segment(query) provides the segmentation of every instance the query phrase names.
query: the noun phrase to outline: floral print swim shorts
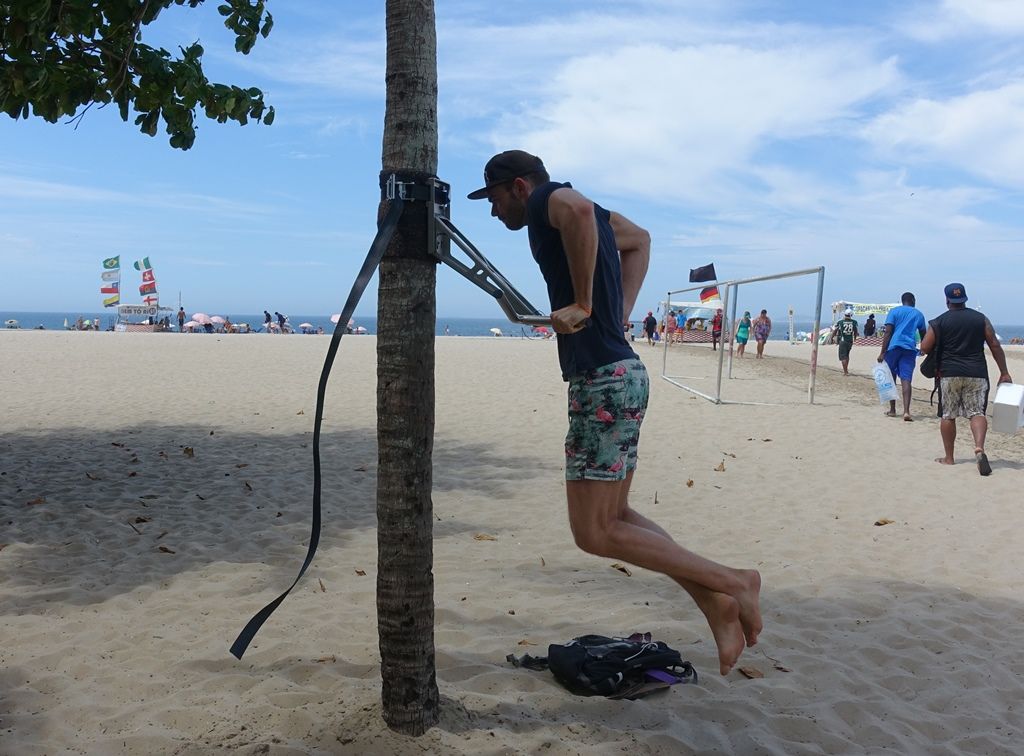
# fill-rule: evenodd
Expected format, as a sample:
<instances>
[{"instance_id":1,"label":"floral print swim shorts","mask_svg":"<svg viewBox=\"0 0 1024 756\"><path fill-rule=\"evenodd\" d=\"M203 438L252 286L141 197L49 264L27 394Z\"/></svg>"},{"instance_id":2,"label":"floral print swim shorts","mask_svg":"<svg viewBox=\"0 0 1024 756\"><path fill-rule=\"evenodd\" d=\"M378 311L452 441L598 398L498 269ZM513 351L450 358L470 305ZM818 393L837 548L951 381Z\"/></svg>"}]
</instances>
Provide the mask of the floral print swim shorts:
<instances>
[{"instance_id":1,"label":"floral print swim shorts","mask_svg":"<svg viewBox=\"0 0 1024 756\"><path fill-rule=\"evenodd\" d=\"M622 480L636 467L639 433L649 399L649 377L640 359L627 359L590 370L569 380L568 397L569 427L565 442L566 480Z\"/></svg>"}]
</instances>

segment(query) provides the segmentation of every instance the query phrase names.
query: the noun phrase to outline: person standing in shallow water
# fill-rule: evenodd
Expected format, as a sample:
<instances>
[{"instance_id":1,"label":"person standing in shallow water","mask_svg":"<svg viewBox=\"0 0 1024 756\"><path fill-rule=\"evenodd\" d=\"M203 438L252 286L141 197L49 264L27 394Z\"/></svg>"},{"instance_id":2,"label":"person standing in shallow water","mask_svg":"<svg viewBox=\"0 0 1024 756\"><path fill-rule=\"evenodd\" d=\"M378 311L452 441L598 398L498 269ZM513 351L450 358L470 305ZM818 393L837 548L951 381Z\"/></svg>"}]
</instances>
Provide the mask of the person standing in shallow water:
<instances>
[{"instance_id":1,"label":"person standing in shallow water","mask_svg":"<svg viewBox=\"0 0 1024 756\"><path fill-rule=\"evenodd\" d=\"M484 169L485 187L469 194L469 199L488 199L492 215L511 230L528 229L530 249L546 280L563 379L568 382L569 428L565 444L566 493L570 526L576 544L588 553L624 561L668 575L689 593L704 614L716 641L721 674L727 674L737 662L745 646L755 645L763 625L759 609L760 575L756 570L737 569L718 564L683 548L662 528L629 506L628 494L636 463L640 427L646 411L649 387L646 370L623 336L622 323L629 318L649 263L650 234L626 218L596 205L566 183L553 183L539 157L513 149L493 156Z\"/></svg>"}]
</instances>

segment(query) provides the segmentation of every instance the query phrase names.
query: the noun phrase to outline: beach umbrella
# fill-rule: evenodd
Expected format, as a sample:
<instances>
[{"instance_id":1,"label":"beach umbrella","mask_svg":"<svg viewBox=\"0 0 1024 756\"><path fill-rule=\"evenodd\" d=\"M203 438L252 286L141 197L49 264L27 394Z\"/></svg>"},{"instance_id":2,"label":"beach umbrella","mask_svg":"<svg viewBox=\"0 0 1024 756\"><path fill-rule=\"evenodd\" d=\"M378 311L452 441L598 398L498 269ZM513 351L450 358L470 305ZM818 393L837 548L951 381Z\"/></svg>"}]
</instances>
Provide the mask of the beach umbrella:
<instances>
[{"instance_id":1,"label":"beach umbrella","mask_svg":"<svg viewBox=\"0 0 1024 756\"><path fill-rule=\"evenodd\" d=\"M312 330L313 326L311 323L305 322L299 325L300 328L308 328Z\"/></svg>"},{"instance_id":2,"label":"beach umbrella","mask_svg":"<svg viewBox=\"0 0 1024 756\"><path fill-rule=\"evenodd\" d=\"M210 322L214 324L224 324L226 319L221 316L215 315L210 318Z\"/></svg>"},{"instance_id":3,"label":"beach umbrella","mask_svg":"<svg viewBox=\"0 0 1024 756\"><path fill-rule=\"evenodd\" d=\"M532 330L536 333L542 335L546 335L550 333L549 327L541 326L534 326Z\"/></svg>"},{"instance_id":4,"label":"beach umbrella","mask_svg":"<svg viewBox=\"0 0 1024 756\"><path fill-rule=\"evenodd\" d=\"M366 328L362 326L359 326L354 329L354 333L359 334L365 334L368 332Z\"/></svg>"},{"instance_id":5,"label":"beach umbrella","mask_svg":"<svg viewBox=\"0 0 1024 756\"><path fill-rule=\"evenodd\" d=\"M491 328L490 331L494 336L502 336L502 332L500 328Z\"/></svg>"},{"instance_id":6,"label":"beach umbrella","mask_svg":"<svg viewBox=\"0 0 1024 756\"><path fill-rule=\"evenodd\" d=\"M191 330L202 325L194 320L191 320L182 325L183 329Z\"/></svg>"},{"instance_id":7,"label":"beach umbrella","mask_svg":"<svg viewBox=\"0 0 1024 756\"><path fill-rule=\"evenodd\" d=\"M337 314L332 314L330 317L330 321L335 324L337 324L341 318L341 314L339 313L335 313Z\"/></svg>"},{"instance_id":8,"label":"beach umbrella","mask_svg":"<svg viewBox=\"0 0 1024 756\"><path fill-rule=\"evenodd\" d=\"M207 314L199 312L192 315L191 319L198 324L203 325L209 324L213 322Z\"/></svg>"}]
</instances>

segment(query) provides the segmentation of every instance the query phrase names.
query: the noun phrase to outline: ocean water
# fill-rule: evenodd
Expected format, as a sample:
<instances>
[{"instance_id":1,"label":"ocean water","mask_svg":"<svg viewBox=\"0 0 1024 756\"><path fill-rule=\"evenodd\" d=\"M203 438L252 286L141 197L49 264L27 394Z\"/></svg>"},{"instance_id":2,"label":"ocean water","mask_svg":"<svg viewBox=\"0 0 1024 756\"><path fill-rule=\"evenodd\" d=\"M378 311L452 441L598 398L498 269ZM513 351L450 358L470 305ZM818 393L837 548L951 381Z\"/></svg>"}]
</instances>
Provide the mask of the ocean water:
<instances>
[{"instance_id":1,"label":"ocean water","mask_svg":"<svg viewBox=\"0 0 1024 756\"><path fill-rule=\"evenodd\" d=\"M66 319L69 326L73 326L78 318L93 321L99 320L101 330L111 330L116 319L113 311L99 312L20 312L0 311L0 329L8 319L17 320L21 329L35 329L41 326L47 330L62 330ZM437 318L435 330L435 335L468 336L494 336L490 329L499 328L504 336L522 336L530 334L530 327L509 322L501 316L489 318ZM335 327L328 315L289 315L289 323L298 330L299 324L308 323L314 328L322 327L326 334L332 334ZM232 323L248 323L254 329L263 329L264 314L238 314L230 313L218 313L229 317ZM355 326L364 326L369 334L375 334L377 325L376 317L365 317L357 316L353 318ZM171 324L177 326L176 316L172 313Z\"/></svg>"},{"instance_id":2,"label":"ocean water","mask_svg":"<svg viewBox=\"0 0 1024 756\"><path fill-rule=\"evenodd\" d=\"M530 334L530 328L519 324L512 323L500 316L485 318L446 318L439 316L436 321L435 334L457 336L493 336L491 329L499 328L503 336L523 337ZM40 326L48 330L62 330L66 319L69 325L73 325L78 317L90 320L100 320L100 330L112 329L115 318L114 312L11 312L0 311L0 329L8 319L18 320L21 329L34 329ZM323 327L325 334L331 334L335 326L328 315L299 315L289 316L289 322L298 329L299 324L308 323L314 328ZM995 325L995 330L1004 344L1015 338L1024 339L1024 325ZM229 316L232 323L248 323L255 329L262 329L264 316L260 314L217 313ZM357 316L353 319L356 326L364 326L369 334L376 334L376 317L365 317ZM771 340L788 340L788 323L775 321ZM795 320L795 331L806 332L813 330L813 321ZM640 326L638 320L634 324L633 334L640 338ZM831 324L823 319L821 327L826 327ZM172 317L172 324L176 326L176 319Z\"/></svg>"}]
</instances>

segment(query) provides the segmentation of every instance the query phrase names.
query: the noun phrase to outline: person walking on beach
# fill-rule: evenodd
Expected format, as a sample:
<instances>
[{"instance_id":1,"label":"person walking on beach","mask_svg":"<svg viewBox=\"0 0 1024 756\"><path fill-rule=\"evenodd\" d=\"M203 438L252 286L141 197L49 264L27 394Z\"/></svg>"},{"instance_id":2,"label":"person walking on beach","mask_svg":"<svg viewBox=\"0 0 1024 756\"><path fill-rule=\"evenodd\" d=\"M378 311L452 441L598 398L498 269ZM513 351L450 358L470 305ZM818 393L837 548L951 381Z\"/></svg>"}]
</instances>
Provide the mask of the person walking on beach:
<instances>
[{"instance_id":1,"label":"person walking on beach","mask_svg":"<svg viewBox=\"0 0 1024 756\"><path fill-rule=\"evenodd\" d=\"M749 311L745 311L743 316L737 324L734 336L737 344L737 353L738 357L743 358L746 345L749 339L750 331L752 324L750 313Z\"/></svg>"},{"instance_id":2,"label":"person walking on beach","mask_svg":"<svg viewBox=\"0 0 1024 756\"><path fill-rule=\"evenodd\" d=\"M717 345L721 338L723 326L723 312L721 308L717 308L711 322L712 330L712 338L713 350L717 350Z\"/></svg>"},{"instance_id":3,"label":"person walking on beach","mask_svg":"<svg viewBox=\"0 0 1024 756\"><path fill-rule=\"evenodd\" d=\"M934 351L940 377L939 401L940 431L945 456L936 459L940 464L954 465L954 446L956 435L956 417L967 417L974 441L974 455L981 476L990 476L992 469L984 449L988 425L986 413L989 391L988 368L983 345L988 345L1000 373L998 383L1013 383L1008 372L1005 353L988 318L981 313L965 306L968 299L963 283L951 283L944 288L947 311L930 322L920 348L923 355Z\"/></svg>"},{"instance_id":4,"label":"person walking on beach","mask_svg":"<svg viewBox=\"0 0 1024 756\"><path fill-rule=\"evenodd\" d=\"M912 292L904 292L901 297L901 305L890 310L886 318L881 349L877 359L879 363L885 361L895 377L899 377L901 385L903 405L903 419L908 422L913 420L910 410L912 394L912 379L918 351L916 336L924 337L927 331L925 319L920 310L916 309L916 299ZM891 400L887 416L897 417L896 400Z\"/></svg>"},{"instance_id":5,"label":"person walking on beach","mask_svg":"<svg viewBox=\"0 0 1024 756\"><path fill-rule=\"evenodd\" d=\"M666 324L667 344L670 346L673 341L674 341L678 326L677 316L676 316L675 311L670 311L666 318Z\"/></svg>"},{"instance_id":6,"label":"person walking on beach","mask_svg":"<svg viewBox=\"0 0 1024 756\"><path fill-rule=\"evenodd\" d=\"M179 310L177 314L178 327L179 333L184 333L184 326L186 315L183 307L179 307Z\"/></svg>"},{"instance_id":7,"label":"person walking on beach","mask_svg":"<svg viewBox=\"0 0 1024 756\"><path fill-rule=\"evenodd\" d=\"M287 318L279 312L275 311L275 315L277 319L279 328L281 334L285 334L285 327Z\"/></svg>"},{"instance_id":8,"label":"person walking on beach","mask_svg":"<svg viewBox=\"0 0 1024 756\"><path fill-rule=\"evenodd\" d=\"M838 344L839 359L843 368L843 375L848 376L849 357L851 352L854 341L859 335L858 330L858 322L852 318L853 310L848 307L844 312L844 317L835 324L833 328Z\"/></svg>"},{"instance_id":9,"label":"person walking on beach","mask_svg":"<svg viewBox=\"0 0 1024 756\"><path fill-rule=\"evenodd\" d=\"M762 309L758 317L753 322L753 333L756 343L756 359L763 359L763 353L766 342L770 335L772 324L766 310Z\"/></svg>"},{"instance_id":10,"label":"person walking on beach","mask_svg":"<svg viewBox=\"0 0 1024 756\"><path fill-rule=\"evenodd\" d=\"M271 331L272 317L269 311L265 310L264 313L265 317L264 322L264 328L265 332L270 333Z\"/></svg>"},{"instance_id":11,"label":"person walking on beach","mask_svg":"<svg viewBox=\"0 0 1024 756\"><path fill-rule=\"evenodd\" d=\"M644 331L649 345L654 346L654 337L657 327L657 321L650 310L643 322Z\"/></svg>"},{"instance_id":12,"label":"person walking on beach","mask_svg":"<svg viewBox=\"0 0 1024 756\"><path fill-rule=\"evenodd\" d=\"M636 463L640 428L647 407L649 382L644 366L623 336L621 324L633 307L649 263L650 234L620 214L599 207L566 183L552 182L540 158L516 149L491 157L484 170L485 187L468 194L469 199L488 199L492 215L511 230L528 229L530 247L547 285L563 380L568 382L569 427L565 443L566 492L570 527L576 544L587 553L628 562L669 576L690 594L707 619L717 645L721 674L726 675L739 659L745 645L754 646L763 625L759 609L760 576L756 570L741 570L715 563L683 548L662 528L629 506L628 494Z\"/></svg>"}]
</instances>

